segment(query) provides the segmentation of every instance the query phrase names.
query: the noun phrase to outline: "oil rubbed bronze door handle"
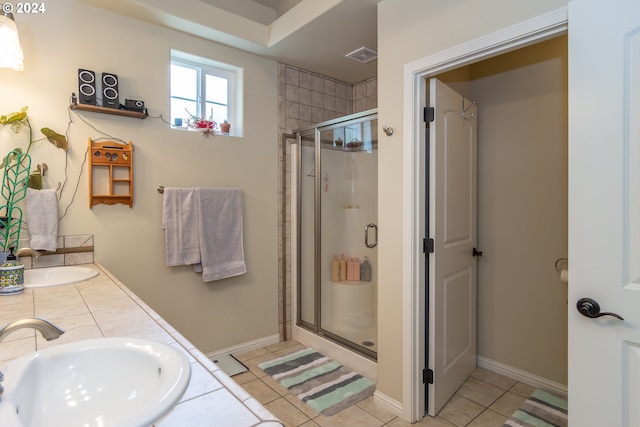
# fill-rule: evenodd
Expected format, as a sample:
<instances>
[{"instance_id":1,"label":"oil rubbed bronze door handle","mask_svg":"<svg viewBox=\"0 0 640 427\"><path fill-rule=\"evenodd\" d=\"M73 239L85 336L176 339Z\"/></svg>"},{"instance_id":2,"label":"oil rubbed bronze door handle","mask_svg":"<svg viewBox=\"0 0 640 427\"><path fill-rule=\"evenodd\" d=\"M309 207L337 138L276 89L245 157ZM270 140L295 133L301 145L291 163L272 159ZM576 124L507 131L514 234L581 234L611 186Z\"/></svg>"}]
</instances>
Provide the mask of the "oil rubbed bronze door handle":
<instances>
[{"instance_id":1,"label":"oil rubbed bronze door handle","mask_svg":"<svg viewBox=\"0 0 640 427\"><path fill-rule=\"evenodd\" d=\"M577 303L577 308L580 313L586 317L591 318L598 318L604 316L611 316L623 321L625 320L619 315L614 313L606 312L601 312L599 304L594 300L590 298L580 298Z\"/></svg>"}]
</instances>

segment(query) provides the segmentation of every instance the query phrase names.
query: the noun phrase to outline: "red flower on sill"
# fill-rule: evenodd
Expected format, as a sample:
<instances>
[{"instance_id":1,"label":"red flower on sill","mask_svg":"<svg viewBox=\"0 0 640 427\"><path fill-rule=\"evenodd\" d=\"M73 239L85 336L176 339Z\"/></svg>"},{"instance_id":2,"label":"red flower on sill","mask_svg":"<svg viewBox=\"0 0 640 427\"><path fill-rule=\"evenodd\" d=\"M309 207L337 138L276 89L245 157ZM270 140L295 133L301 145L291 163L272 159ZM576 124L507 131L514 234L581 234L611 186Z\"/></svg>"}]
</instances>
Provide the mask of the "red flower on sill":
<instances>
[{"instance_id":1,"label":"red flower on sill","mask_svg":"<svg viewBox=\"0 0 640 427\"><path fill-rule=\"evenodd\" d=\"M186 110L190 117L187 120L187 127L193 129L198 130L203 132L203 136L207 137L212 135L215 136L216 129L218 125L212 118L207 119L199 117L193 115Z\"/></svg>"},{"instance_id":2,"label":"red flower on sill","mask_svg":"<svg viewBox=\"0 0 640 427\"><path fill-rule=\"evenodd\" d=\"M194 122L194 127L197 129L206 129L213 130L215 129L217 125L215 121L204 119L196 119Z\"/></svg>"}]
</instances>

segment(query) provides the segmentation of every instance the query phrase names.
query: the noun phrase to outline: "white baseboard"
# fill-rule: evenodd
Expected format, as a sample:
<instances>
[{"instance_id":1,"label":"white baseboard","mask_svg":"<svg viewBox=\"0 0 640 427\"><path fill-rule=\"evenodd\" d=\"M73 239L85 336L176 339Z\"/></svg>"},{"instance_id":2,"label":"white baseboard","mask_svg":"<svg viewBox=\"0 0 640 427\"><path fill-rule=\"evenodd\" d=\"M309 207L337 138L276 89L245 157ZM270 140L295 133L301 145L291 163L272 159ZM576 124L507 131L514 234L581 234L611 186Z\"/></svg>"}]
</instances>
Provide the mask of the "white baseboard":
<instances>
[{"instance_id":1,"label":"white baseboard","mask_svg":"<svg viewBox=\"0 0 640 427\"><path fill-rule=\"evenodd\" d=\"M562 384L516 368L479 356L477 358L477 366L522 382L537 388L551 392L566 398L568 393L567 385Z\"/></svg>"},{"instance_id":2,"label":"white baseboard","mask_svg":"<svg viewBox=\"0 0 640 427\"><path fill-rule=\"evenodd\" d=\"M401 418L402 418L403 414L403 408L402 403L397 401L382 393L376 390L373 396L374 402L382 407L389 412Z\"/></svg>"},{"instance_id":3,"label":"white baseboard","mask_svg":"<svg viewBox=\"0 0 640 427\"><path fill-rule=\"evenodd\" d=\"M278 333L273 335L261 338L230 347L218 350L210 353L206 353L207 358L212 359L212 360L225 355L232 354L240 354L244 353L278 343L280 340Z\"/></svg>"}]
</instances>

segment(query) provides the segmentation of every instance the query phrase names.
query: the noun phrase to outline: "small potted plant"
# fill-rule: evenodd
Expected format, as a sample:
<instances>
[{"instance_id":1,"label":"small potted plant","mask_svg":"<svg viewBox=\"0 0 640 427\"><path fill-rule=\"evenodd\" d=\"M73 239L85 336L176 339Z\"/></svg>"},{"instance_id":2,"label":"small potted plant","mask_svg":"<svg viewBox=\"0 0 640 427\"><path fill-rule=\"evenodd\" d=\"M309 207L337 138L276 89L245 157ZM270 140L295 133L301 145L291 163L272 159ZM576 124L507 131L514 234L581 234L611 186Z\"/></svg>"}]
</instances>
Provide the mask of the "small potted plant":
<instances>
[{"instance_id":1,"label":"small potted plant","mask_svg":"<svg viewBox=\"0 0 640 427\"><path fill-rule=\"evenodd\" d=\"M229 134L230 130L230 122L229 124L226 118L222 123L219 124L221 133L225 134Z\"/></svg>"}]
</instances>

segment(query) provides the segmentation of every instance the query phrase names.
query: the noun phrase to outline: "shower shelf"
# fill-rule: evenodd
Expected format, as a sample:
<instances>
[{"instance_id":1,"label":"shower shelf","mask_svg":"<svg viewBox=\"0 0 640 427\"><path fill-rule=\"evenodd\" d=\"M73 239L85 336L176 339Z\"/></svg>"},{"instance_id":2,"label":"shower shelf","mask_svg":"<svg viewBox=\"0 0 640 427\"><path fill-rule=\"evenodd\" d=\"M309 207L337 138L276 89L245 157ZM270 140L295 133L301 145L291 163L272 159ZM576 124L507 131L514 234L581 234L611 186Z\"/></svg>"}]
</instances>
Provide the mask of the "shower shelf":
<instances>
[{"instance_id":1,"label":"shower shelf","mask_svg":"<svg viewBox=\"0 0 640 427\"><path fill-rule=\"evenodd\" d=\"M365 151L369 151L365 146L365 144L361 143L359 145L349 146L350 145L340 146L334 145L334 141L328 140L322 140L321 143L323 149L331 149L340 151L353 152ZM377 139L371 142L372 148L377 148Z\"/></svg>"},{"instance_id":2,"label":"shower shelf","mask_svg":"<svg viewBox=\"0 0 640 427\"><path fill-rule=\"evenodd\" d=\"M331 281L331 283L345 285L351 285L358 286L363 285L370 284L373 282L371 281L364 281L360 280L358 281L341 281L335 282Z\"/></svg>"}]
</instances>

